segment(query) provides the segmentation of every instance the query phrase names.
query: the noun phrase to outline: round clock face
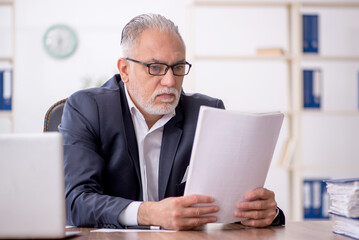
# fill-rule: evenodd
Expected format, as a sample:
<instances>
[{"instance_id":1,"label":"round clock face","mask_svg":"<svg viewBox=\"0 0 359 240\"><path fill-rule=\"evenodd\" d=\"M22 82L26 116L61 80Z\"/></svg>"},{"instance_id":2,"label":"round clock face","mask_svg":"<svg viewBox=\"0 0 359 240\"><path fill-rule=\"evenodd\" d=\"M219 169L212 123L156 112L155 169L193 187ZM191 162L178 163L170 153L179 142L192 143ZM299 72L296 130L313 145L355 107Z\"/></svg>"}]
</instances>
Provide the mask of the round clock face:
<instances>
[{"instance_id":1,"label":"round clock face","mask_svg":"<svg viewBox=\"0 0 359 240\"><path fill-rule=\"evenodd\" d=\"M47 52L53 57L62 59L63 58L69 57L76 49L77 45L77 38L75 32L69 27L65 25L56 25L51 27L50 27L46 32L43 38L43 40L44 46Z\"/></svg>"}]
</instances>

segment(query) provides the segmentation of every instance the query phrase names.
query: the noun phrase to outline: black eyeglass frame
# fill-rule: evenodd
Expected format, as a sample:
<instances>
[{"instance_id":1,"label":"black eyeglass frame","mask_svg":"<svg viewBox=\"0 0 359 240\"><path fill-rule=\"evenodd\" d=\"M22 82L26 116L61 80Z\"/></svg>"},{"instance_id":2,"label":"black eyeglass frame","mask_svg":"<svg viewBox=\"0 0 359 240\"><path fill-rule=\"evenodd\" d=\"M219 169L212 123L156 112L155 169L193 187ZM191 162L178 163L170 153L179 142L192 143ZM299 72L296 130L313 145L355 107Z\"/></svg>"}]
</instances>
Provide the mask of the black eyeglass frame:
<instances>
[{"instance_id":1,"label":"black eyeglass frame","mask_svg":"<svg viewBox=\"0 0 359 240\"><path fill-rule=\"evenodd\" d=\"M170 68L171 68L174 76L184 76L188 74L189 73L192 66L193 65L187 62L187 61L184 63L177 63L173 65L169 65L165 63L157 62L159 63L146 63L130 58L125 58L125 59L142 65L147 67L148 68L148 72L150 75L157 76L162 76L166 75L169 69ZM159 64L166 65L166 68L163 74L154 74L150 72L150 66L153 64ZM181 75L175 74L174 69L175 65L176 66L181 64L184 64L189 66L188 70L185 74Z\"/></svg>"}]
</instances>

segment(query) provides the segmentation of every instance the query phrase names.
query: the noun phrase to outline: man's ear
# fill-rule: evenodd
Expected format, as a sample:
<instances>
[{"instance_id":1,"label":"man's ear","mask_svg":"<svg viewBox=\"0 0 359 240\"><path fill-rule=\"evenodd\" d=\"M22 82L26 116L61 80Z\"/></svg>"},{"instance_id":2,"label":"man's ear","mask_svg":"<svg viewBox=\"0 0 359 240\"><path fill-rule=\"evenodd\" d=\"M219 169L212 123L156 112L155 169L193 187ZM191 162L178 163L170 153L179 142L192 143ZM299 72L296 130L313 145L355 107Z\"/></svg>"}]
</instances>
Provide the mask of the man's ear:
<instances>
[{"instance_id":1,"label":"man's ear","mask_svg":"<svg viewBox=\"0 0 359 240\"><path fill-rule=\"evenodd\" d=\"M130 71L129 66L129 65L127 60L123 58L120 58L117 63L117 65L119 72L121 76L121 78L124 83L128 82L129 76L128 78L129 69Z\"/></svg>"}]
</instances>

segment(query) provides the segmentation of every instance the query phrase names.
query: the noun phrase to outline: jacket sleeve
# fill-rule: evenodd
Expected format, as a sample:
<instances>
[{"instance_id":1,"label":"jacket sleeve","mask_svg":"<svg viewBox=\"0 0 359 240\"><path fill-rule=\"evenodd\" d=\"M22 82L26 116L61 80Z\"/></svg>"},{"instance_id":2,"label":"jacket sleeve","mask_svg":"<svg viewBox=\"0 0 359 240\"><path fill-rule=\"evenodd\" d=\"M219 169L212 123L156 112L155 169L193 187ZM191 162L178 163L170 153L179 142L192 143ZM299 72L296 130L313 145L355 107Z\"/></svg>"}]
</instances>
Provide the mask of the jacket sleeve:
<instances>
[{"instance_id":1,"label":"jacket sleeve","mask_svg":"<svg viewBox=\"0 0 359 240\"><path fill-rule=\"evenodd\" d=\"M67 101L63 113L61 125L59 129L63 136L64 142L65 192L66 190L66 206L67 224L85 227L89 227L122 228L118 221L118 215L132 200L122 198L113 196L105 195L102 188L103 174L105 167L105 160L101 155L101 149L99 132L99 125L98 106L95 99L87 92L81 91L71 96Z\"/></svg>"}]
</instances>

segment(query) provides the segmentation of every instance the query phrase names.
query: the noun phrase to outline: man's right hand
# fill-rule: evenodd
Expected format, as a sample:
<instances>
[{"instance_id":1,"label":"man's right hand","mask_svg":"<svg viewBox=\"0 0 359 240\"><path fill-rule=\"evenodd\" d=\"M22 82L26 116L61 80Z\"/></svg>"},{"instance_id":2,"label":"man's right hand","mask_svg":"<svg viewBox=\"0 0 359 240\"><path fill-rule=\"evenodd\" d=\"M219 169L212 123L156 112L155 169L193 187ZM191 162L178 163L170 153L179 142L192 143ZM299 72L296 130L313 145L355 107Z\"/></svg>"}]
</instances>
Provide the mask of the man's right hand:
<instances>
[{"instance_id":1,"label":"man's right hand","mask_svg":"<svg viewBox=\"0 0 359 240\"><path fill-rule=\"evenodd\" d=\"M138 212L138 225L149 225L160 226L164 229L183 230L193 229L204 224L216 222L217 218L213 216L203 216L203 215L215 213L219 210L218 206L208 205L215 201L212 197L201 195L190 195L188 196L167 198L157 202L143 202L140 206ZM196 204L208 204L205 206L192 206Z\"/></svg>"}]
</instances>

